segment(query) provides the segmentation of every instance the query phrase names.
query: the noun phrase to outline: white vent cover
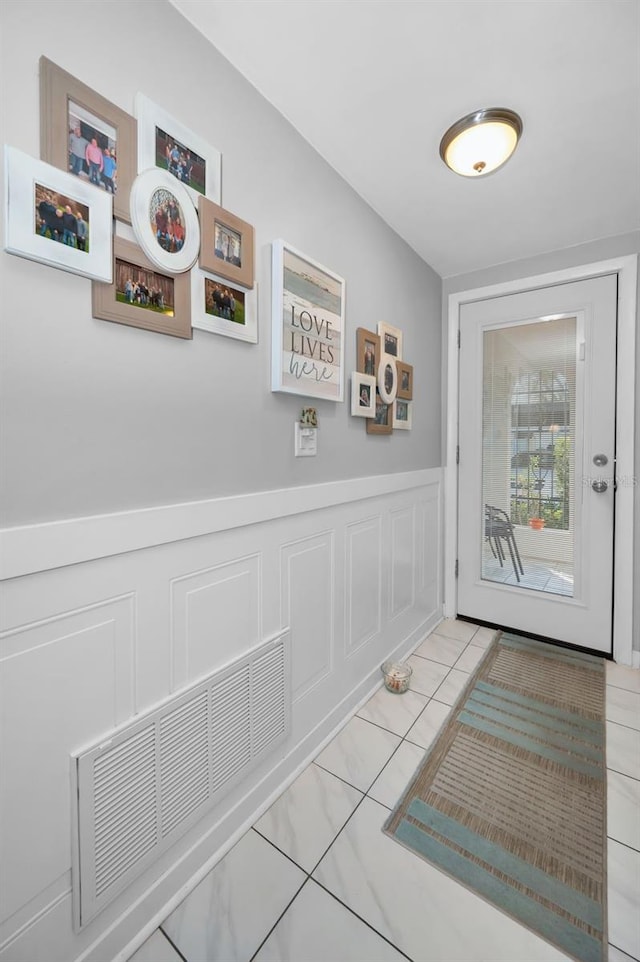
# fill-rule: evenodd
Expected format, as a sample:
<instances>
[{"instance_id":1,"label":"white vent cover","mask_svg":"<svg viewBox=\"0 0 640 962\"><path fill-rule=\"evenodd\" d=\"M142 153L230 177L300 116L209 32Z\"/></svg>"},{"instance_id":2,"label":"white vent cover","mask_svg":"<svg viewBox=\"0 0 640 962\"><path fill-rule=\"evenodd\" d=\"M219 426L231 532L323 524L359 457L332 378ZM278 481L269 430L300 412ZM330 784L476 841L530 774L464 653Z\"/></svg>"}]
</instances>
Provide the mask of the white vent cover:
<instances>
[{"instance_id":1,"label":"white vent cover","mask_svg":"<svg viewBox=\"0 0 640 962\"><path fill-rule=\"evenodd\" d=\"M73 878L75 923L78 928L85 925L154 860L288 735L290 724L290 652L288 629L249 653L106 736L100 742L72 756L77 817Z\"/></svg>"}]
</instances>

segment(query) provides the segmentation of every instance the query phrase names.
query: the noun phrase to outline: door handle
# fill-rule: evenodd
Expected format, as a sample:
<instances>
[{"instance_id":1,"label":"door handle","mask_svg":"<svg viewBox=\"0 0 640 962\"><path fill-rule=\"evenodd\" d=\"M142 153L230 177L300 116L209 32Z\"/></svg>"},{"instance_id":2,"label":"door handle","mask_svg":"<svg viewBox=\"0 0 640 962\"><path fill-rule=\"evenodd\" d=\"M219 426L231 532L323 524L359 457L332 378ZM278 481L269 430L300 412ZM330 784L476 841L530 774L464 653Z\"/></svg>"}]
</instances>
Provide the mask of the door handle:
<instances>
[{"instance_id":1,"label":"door handle","mask_svg":"<svg viewBox=\"0 0 640 962\"><path fill-rule=\"evenodd\" d=\"M608 489L608 484L606 480L594 480L591 485L594 492L600 494L605 493Z\"/></svg>"}]
</instances>

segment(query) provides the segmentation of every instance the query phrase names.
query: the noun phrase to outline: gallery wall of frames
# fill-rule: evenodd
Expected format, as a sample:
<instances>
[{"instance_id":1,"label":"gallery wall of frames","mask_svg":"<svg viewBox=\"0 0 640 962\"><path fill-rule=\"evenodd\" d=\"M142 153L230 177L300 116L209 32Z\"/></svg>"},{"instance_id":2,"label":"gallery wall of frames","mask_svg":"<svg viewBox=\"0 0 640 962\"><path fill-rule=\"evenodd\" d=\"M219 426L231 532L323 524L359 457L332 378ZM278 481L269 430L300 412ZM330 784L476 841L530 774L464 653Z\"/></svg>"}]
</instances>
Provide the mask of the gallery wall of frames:
<instances>
[{"instance_id":1,"label":"gallery wall of frames","mask_svg":"<svg viewBox=\"0 0 640 962\"><path fill-rule=\"evenodd\" d=\"M255 277L254 226L222 206L222 157L220 151L140 92L135 97L135 118L43 55L40 59L40 160L5 144L5 251L84 277L92 282L92 317L188 340L196 329L257 345L258 317ZM345 400L345 279L281 239L272 241L271 390L338 402ZM357 369L351 373L350 415L365 418L367 435L382 436L413 428L413 367L403 359L403 330L380 321L375 332L357 327ZM132 229L134 241L122 235Z\"/></svg>"}]
</instances>

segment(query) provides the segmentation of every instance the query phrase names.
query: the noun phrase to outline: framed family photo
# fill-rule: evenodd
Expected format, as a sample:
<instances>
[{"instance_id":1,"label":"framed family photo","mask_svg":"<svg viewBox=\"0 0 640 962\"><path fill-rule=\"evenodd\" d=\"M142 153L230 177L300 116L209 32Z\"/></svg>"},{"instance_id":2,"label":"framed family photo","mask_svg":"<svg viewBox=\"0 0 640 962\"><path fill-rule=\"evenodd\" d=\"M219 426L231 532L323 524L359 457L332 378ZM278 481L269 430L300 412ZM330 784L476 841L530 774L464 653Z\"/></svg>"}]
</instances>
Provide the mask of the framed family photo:
<instances>
[{"instance_id":1,"label":"framed family photo","mask_svg":"<svg viewBox=\"0 0 640 962\"><path fill-rule=\"evenodd\" d=\"M356 332L357 342L357 371L370 376L376 377L380 358L380 339L378 335L363 328L358 328Z\"/></svg>"},{"instance_id":2,"label":"framed family photo","mask_svg":"<svg viewBox=\"0 0 640 962\"><path fill-rule=\"evenodd\" d=\"M153 168L138 175L131 189L131 208L132 226L137 240L148 259L158 268L169 273L181 273L189 270L197 260L200 244L200 231L197 213L185 188L167 172Z\"/></svg>"},{"instance_id":3,"label":"framed family photo","mask_svg":"<svg viewBox=\"0 0 640 962\"><path fill-rule=\"evenodd\" d=\"M392 405L386 404L382 399L378 391L376 391L374 417L366 421L366 430L368 434L387 435L392 434L393 429L392 420Z\"/></svg>"},{"instance_id":4,"label":"framed family photo","mask_svg":"<svg viewBox=\"0 0 640 962\"><path fill-rule=\"evenodd\" d=\"M398 398L395 401L393 407L393 418L392 425L394 429L408 430L412 430L412 412L413 402Z\"/></svg>"},{"instance_id":5,"label":"framed family photo","mask_svg":"<svg viewBox=\"0 0 640 962\"><path fill-rule=\"evenodd\" d=\"M383 354L379 363L377 381L378 390L383 402L388 405L392 405L396 397L398 380L396 363L394 357L390 355Z\"/></svg>"},{"instance_id":6,"label":"framed family photo","mask_svg":"<svg viewBox=\"0 0 640 962\"><path fill-rule=\"evenodd\" d=\"M397 396L402 399L409 400L413 399L413 366L401 361L397 361L396 364L398 375L398 381Z\"/></svg>"},{"instance_id":7,"label":"framed family photo","mask_svg":"<svg viewBox=\"0 0 640 962\"><path fill-rule=\"evenodd\" d=\"M236 286L222 277L209 275L195 266L191 272L191 294L192 326L198 329L251 343L258 343L257 305L257 289L246 290Z\"/></svg>"},{"instance_id":8,"label":"framed family photo","mask_svg":"<svg viewBox=\"0 0 640 962\"><path fill-rule=\"evenodd\" d=\"M67 172L35 159L14 148L5 146L5 248L7 252L90 278L107 282L112 280L112 196L95 188Z\"/></svg>"},{"instance_id":9,"label":"framed family photo","mask_svg":"<svg viewBox=\"0 0 640 962\"><path fill-rule=\"evenodd\" d=\"M272 279L272 391L280 391L339 402L344 400L344 337L345 281L335 273L281 240L273 242Z\"/></svg>"},{"instance_id":10,"label":"framed family photo","mask_svg":"<svg viewBox=\"0 0 640 962\"><path fill-rule=\"evenodd\" d=\"M378 322L377 329L381 344L381 353L390 355L397 360L402 360L403 339L403 335L401 330L383 322Z\"/></svg>"},{"instance_id":11,"label":"framed family photo","mask_svg":"<svg viewBox=\"0 0 640 962\"><path fill-rule=\"evenodd\" d=\"M138 92L134 101L138 126L138 172L153 168L166 171L186 189L196 207L201 196L205 196L217 203L221 203L221 154L196 133L186 127L143 94Z\"/></svg>"},{"instance_id":12,"label":"framed family photo","mask_svg":"<svg viewBox=\"0 0 640 962\"><path fill-rule=\"evenodd\" d=\"M130 222L129 200L130 190L137 171L137 128L135 119L47 58L40 57L40 131L41 159L74 176L79 180L113 197L113 213L120 220Z\"/></svg>"},{"instance_id":13,"label":"framed family photo","mask_svg":"<svg viewBox=\"0 0 640 962\"><path fill-rule=\"evenodd\" d=\"M201 197L198 204L201 232L201 242L199 262L200 268L246 288L252 288L254 284L254 227L206 198Z\"/></svg>"},{"instance_id":14,"label":"framed family photo","mask_svg":"<svg viewBox=\"0 0 640 962\"><path fill-rule=\"evenodd\" d=\"M187 274L170 275L157 271L154 265L137 245L120 237L114 237L113 280L111 284L93 282L92 288L92 311L93 317L155 332L188 339L192 337L190 305L190 282Z\"/></svg>"},{"instance_id":15,"label":"framed family photo","mask_svg":"<svg viewBox=\"0 0 640 962\"><path fill-rule=\"evenodd\" d=\"M351 379L351 412L352 416L371 418L375 417L376 381L375 377L370 375L358 372L353 372Z\"/></svg>"}]
</instances>

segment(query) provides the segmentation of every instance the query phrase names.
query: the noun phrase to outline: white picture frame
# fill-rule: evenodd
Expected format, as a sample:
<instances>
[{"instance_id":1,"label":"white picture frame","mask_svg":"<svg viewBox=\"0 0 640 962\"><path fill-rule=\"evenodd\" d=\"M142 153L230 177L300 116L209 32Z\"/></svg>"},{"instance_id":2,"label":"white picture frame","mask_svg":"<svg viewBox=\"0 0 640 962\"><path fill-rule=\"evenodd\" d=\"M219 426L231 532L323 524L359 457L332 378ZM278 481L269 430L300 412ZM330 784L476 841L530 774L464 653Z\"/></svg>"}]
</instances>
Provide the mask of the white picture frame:
<instances>
[{"instance_id":1,"label":"white picture frame","mask_svg":"<svg viewBox=\"0 0 640 962\"><path fill-rule=\"evenodd\" d=\"M393 407L393 411L392 426L394 430L412 430L412 417L413 401L404 399L396 398Z\"/></svg>"},{"instance_id":2,"label":"white picture frame","mask_svg":"<svg viewBox=\"0 0 640 962\"><path fill-rule=\"evenodd\" d=\"M376 379L373 375L369 375L358 372L353 372L351 376L351 415L357 417L374 418L376 411Z\"/></svg>"},{"instance_id":3,"label":"white picture frame","mask_svg":"<svg viewBox=\"0 0 640 962\"><path fill-rule=\"evenodd\" d=\"M247 289L213 274L194 267L191 272L191 322L193 328L254 344L258 342L257 287ZM220 303L219 314L216 310L216 289L233 293L235 304L226 306L223 299ZM238 318L238 302L242 300L243 316L241 322Z\"/></svg>"},{"instance_id":4,"label":"white picture frame","mask_svg":"<svg viewBox=\"0 0 640 962\"><path fill-rule=\"evenodd\" d=\"M199 196L206 196L217 204L221 205L221 153L202 138L177 120L145 95L139 92L135 98L135 110L138 134L138 173L151 168L158 170L170 171L174 165L164 157L164 163L158 161L166 148L164 134L167 142L180 147L184 156L197 157L194 169L188 176L188 164L181 165L183 172L180 178L169 171L169 175L186 189L197 209ZM205 171L199 173L203 165Z\"/></svg>"},{"instance_id":5,"label":"white picture frame","mask_svg":"<svg viewBox=\"0 0 640 962\"><path fill-rule=\"evenodd\" d=\"M338 402L344 401L344 352L345 282L343 278L282 240L277 240L272 245L272 390Z\"/></svg>"},{"instance_id":6,"label":"white picture frame","mask_svg":"<svg viewBox=\"0 0 640 962\"><path fill-rule=\"evenodd\" d=\"M198 258L200 246L200 231L197 213L185 188L173 177L165 171L153 168L139 174L132 185L130 202L132 227L138 243L150 261L161 270L172 274L181 273L190 269ZM184 233L181 247L177 247L177 231L181 227Z\"/></svg>"},{"instance_id":7,"label":"white picture frame","mask_svg":"<svg viewBox=\"0 0 640 962\"><path fill-rule=\"evenodd\" d=\"M5 145L5 189L4 248L7 252L94 280L111 283L113 267L112 248L113 202L111 193L96 190L94 186L65 171L30 156L15 148ZM45 224L43 202L52 207L51 219L69 206L73 215L80 213L86 225L85 250L73 245L73 232L64 233L60 216L60 230L54 222L50 228ZM67 233L71 236L67 243ZM78 243L78 233L74 242Z\"/></svg>"},{"instance_id":8,"label":"white picture frame","mask_svg":"<svg viewBox=\"0 0 640 962\"><path fill-rule=\"evenodd\" d=\"M396 361L393 355L383 353L379 363L377 377L377 383L379 394L385 404L390 405L395 401L397 393L398 381L398 377Z\"/></svg>"},{"instance_id":9,"label":"white picture frame","mask_svg":"<svg viewBox=\"0 0 640 962\"><path fill-rule=\"evenodd\" d=\"M380 349L382 355L386 354L392 356L397 360L402 360L403 342L403 334L402 330L384 322L378 322L377 327L377 332L380 338Z\"/></svg>"}]
</instances>

